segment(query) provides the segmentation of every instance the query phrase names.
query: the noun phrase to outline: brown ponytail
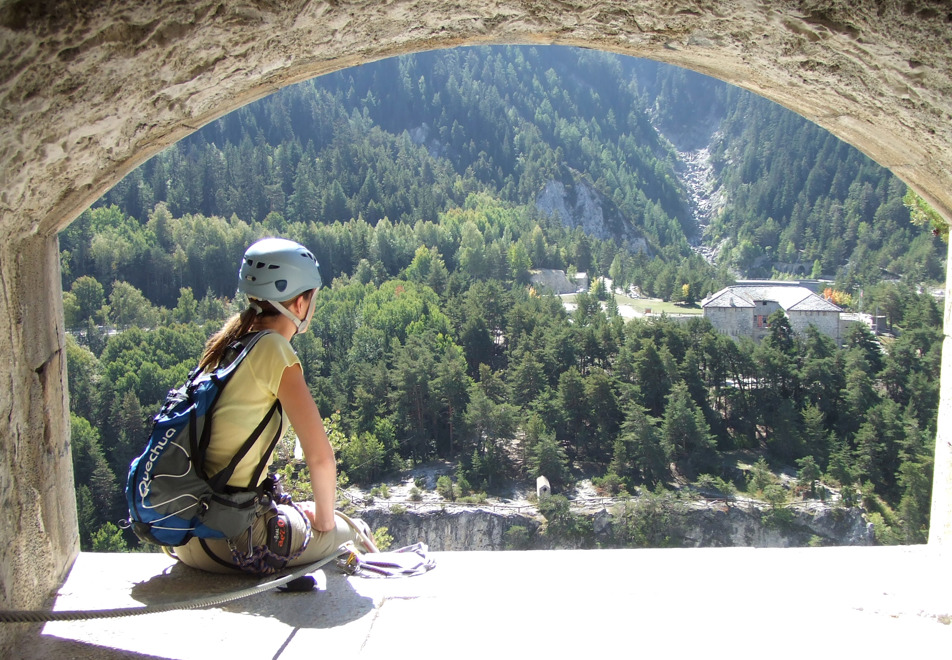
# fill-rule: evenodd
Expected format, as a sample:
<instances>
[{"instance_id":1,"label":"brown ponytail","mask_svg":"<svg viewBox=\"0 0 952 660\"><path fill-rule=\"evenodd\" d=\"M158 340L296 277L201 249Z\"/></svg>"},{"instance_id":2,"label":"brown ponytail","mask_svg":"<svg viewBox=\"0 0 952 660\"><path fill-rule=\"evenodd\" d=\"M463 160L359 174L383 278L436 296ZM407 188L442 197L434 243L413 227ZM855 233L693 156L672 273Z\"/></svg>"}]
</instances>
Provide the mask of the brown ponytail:
<instances>
[{"instance_id":1,"label":"brown ponytail","mask_svg":"<svg viewBox=\"0 0 952 660\"><path fill-rule=\"evenodd\" d=\"M210 337L206 343L204 351L199 363L202 370L209 370L217 368L223 357L228 346L234 341L251 332L257 318L264 317L277 316L279 313L270 301L256 300L255 303L258 307L258 312L250 306L242 312L229 318L221 329ZM314 293L313 289L293 298L304 297L308 302ZM278 303L286 306L290 301L284 303Z\"/></svg>"},{"instance_id":2,"label":"brown ponytail","mask_svg":"<svg viewBox=\"0 0 952 660\"><path fill-rule=\"evenodd\" d=\"M204 370L216 369L221 360L228 345L248 332L252 325L256 316L255 310L250 307L239 314L234 315L228 319L222 328L208 339L202 356L198 365Z\"/></svg>"}]
</instances>

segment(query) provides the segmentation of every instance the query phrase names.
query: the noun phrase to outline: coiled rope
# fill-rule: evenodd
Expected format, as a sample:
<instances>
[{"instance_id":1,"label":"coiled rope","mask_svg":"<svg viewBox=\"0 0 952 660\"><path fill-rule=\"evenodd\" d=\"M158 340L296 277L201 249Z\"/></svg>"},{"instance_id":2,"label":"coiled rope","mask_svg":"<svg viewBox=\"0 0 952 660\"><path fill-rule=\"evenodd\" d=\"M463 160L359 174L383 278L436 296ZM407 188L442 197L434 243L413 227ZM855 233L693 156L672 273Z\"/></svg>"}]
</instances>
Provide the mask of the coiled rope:
<instances>
[{"instance_id":1,"label":"coiled rope","mask_svg":"<svg viewBox=\"0 0 952 660\"><path fill-rule=\"evenodd\" d=\"M336 553L319 561L302 567L286 575L255 586L216 596L165 604L97 610L70 610L56 611L34 610L0 610L0 623L35 623L61 621L76 621L133 616L158 613L176 610L184 610L199 609L228 603L258 594L282 586L311 572L350 552L341 547Z\"/></svg>"}]
</instances>

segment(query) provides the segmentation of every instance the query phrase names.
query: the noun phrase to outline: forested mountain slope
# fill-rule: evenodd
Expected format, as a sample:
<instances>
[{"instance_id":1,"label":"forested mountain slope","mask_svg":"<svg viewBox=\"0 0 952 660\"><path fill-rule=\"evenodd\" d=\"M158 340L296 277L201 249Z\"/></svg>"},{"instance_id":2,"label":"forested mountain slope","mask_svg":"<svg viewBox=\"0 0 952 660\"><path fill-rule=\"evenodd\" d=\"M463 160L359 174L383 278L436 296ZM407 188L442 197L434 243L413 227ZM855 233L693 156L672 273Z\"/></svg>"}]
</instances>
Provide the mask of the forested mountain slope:
<instances>
[{"instance_id":1,"label":"forested mountain slope","mask_svg":"<svg viewBox=\"0 0 952 660\"><path fill-rule=\"evenodd\" d=\"M591 187L603 200L616 235L644 235L652 253L685 256L697 227L678 152L708 148L714 170L709 190L724 202L701 241L721 248L721 261L745 275L770 276L772 263L801 264L828 277L840 275L842 287L873 285L885 276L910 274L915 279L941 279L944 254L932 237L911 227L902 200L906 187L872 161L804 119L754 95L691 72L651 62L572 48L464 48L415 54L325 76L282 91L215 122L145 165L103 198L140 219L159 201L166 201L172 214L197 213L255 221L274 211L290 222L342 222L359 216L372 224L384 216L394 222L430 219L476 189L513 203L533 205L551 181Z\"/></svg>"},{"instance_id":2,"label":"forested mountain slope","mask_svg":"<svg viewBox=\"0 0 952 660\"><path fill-rule=\"evenodd\" d=\"M916 541L926 532L940 341L938 306L916 285L942 275L941 242L910 224L902 185L887 172L798 117L726 85L654 63L575 49L497 47L423 53L340 72L287 89L222 118L145 163L61 234L65 320L77 340L68 345L74 452L84 547L117 547L124 543L107 522L122 515L117 488L163 393L183 380L208 334L242 303L234 299L236 264L244 248L260 235L281 234L313 248L329 285L320 292L312 331L294 341L348 478L365 484L407 464L442 457L459 461L456 490L475 498L509 479L545 475L563 491L582 474L593 476L607 493L701 482L729 494L739 488L780 502L788 493L767 467L798 469L806 491L818 475L876 512L886 539ZM527 286L534 267L587 271L666 299L696 299L729 283L736 274L769 275L779 262L830 275L868 307L882 308L899 334L885 354L871 335L858 330L841 349L817 333L795 338L780 320L762 345L735 344L703 321L624 321L603 286L579 296L575 313ZM713 266L693 249L706 243L720 256ZM582 209L576 218L551 217L550 208ZM905 277L899 284L883 281L890 272Z\"/></svg>"}]
</instances>

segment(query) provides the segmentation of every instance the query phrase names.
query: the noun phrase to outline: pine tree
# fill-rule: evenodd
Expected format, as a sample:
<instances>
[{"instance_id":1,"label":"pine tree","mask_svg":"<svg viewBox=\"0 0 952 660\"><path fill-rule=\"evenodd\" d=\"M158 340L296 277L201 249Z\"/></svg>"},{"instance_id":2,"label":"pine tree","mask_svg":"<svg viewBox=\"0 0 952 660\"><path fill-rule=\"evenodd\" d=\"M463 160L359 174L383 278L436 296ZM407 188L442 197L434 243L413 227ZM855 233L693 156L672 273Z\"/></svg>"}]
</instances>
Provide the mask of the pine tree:
<instances>
[{"instance_id":1,"label":"pine tree","mask_svg":"<svg viewBox=\"0 0 952 660\"><path fill-rule=\"evenodd\" d=\"M665 410L661 431L661 445L667 460L673 462L685 457L695 452L703 452L714 448L715 442L701 411L691 398L686 386L682 381L672 387Z\"/></svg>"},{"instance_id":2,"label":"pine tree","mask_svg":"<svg viewBox=\"0 0 952 660\"><path fill-rule=\"evenodd\" d=\"M613 472L624 478L632 479L652 485L663 481L667 473L666 457L661 441L657 420L647 415L646 410L636 403L629 403L625 409L625 416L620 433L616 441L616 450L620 442L624 452L615 451L610 465Z\"/></svg>"},{"instance_id":3,"label":"pine tree","mask_svg":"<svg viewBox=\"0 0 952 660\"><path fill-rule=\"evenodd\" d=\"M530 451L529 456L529 477L533 479L543 476L547 478L552 488L556 491L566 486L569 482L570 477L568 460L565 452L556 440L554 433L547 433L540 438Z\"/></svg>"}]
</instances>

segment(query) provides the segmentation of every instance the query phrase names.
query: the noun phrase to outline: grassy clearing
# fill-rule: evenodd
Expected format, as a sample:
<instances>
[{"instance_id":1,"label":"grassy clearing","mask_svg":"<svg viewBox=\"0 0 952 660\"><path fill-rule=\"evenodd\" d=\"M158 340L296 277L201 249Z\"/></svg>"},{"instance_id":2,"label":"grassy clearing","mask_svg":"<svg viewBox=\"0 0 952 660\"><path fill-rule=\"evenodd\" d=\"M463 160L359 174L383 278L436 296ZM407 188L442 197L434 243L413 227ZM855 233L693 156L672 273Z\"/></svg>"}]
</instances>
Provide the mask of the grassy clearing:
<instances>
[{"instance_id":1,"label":"grassy clearing","mask_svg":"<svg viewBox=\"0 0 952 660\"><path fill-rule=\"evenodd\" d=\"M619 294L615 294L615 300L619 307L628 306L640 314L645 314L648 309L653 314L664 313L670 315L702 315L703 311L699 305L689 306L672 303L653 298L633 298ZM576 294L566 294L561 296L563 303L576 303Z\"/></svg>"}]
</instances>

